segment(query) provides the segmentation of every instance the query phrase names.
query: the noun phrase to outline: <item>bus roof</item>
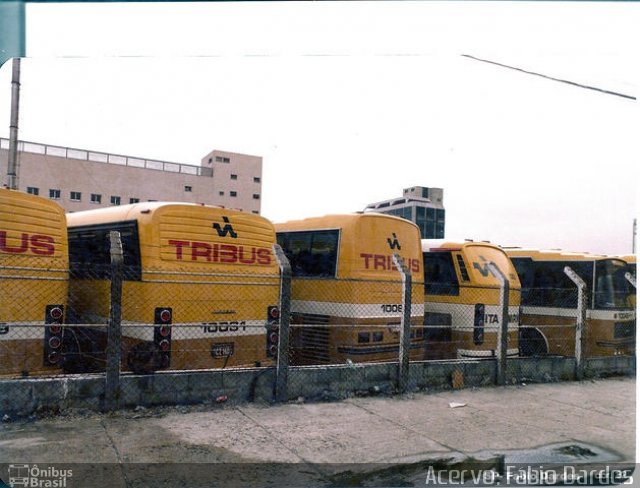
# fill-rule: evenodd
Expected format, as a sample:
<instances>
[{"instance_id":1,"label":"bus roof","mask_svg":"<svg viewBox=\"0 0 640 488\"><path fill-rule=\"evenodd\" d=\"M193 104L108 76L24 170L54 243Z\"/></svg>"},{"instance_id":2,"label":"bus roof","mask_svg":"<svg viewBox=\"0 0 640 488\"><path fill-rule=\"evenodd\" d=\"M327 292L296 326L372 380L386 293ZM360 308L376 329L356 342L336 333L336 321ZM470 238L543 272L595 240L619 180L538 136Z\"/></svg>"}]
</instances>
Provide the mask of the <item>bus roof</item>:
<instances>
[{"instance_id":1,"label":"bus roof","mask_svg":"<svg viewBox=\"0 0 640 488\"><path fill-rule=\"evenodd\" d=\"M238 210L215 206L192 203L180 202L142 202L133 204L122 205L70 213L67 214L68 227L73 227L92 224L99 224L124 221L135 220L143 221L150 220L151 216L159 209L192 207L210 209L217 214L236 215L240 214L254 217L261 220L266 220L265 218L255 214L251 214Z\"/></svg>"},{"instance_id":2,"label":"bus roof","mask_svg":"<svg viewBox=\"0 0 640 488\"><path fill-rule=\"evenodd\" d=\"M535 261L596 261L613 259L620 260L622 258L595 254L584 252L573 252L553 249L551 250L529 249L513 247L503 247L504 250L510 258L517 257L528 257Z\"/></svg>"},{"instance_id":3,"label":"bus roof","mask_svg":"<svg viewBox=\"0 0 640 488\"><path fill-rule=\"evenodd\" d=\"M301 230L334 229L347 227L352 225L359 221L368 220L387 220L405 224L417 228L416 224L408 220L395 216L386 214L371 212L361 213L337 214L332 214L284 222L275 224L276 232Z\"/></svg>"},{"instance_id":4,"label":"bus roof","mask_svg":"<svg viewBox=\"0 0 640 488\"><path fill-rule=\"evenodd\" d=\"M72 227L91 224L98 224L115 222L133 220L141 220L148 214L152 213L159 208L169 205L197 205L190 203L166 202L142 202L132 204L115 206L90 210L68 213L67 218L68 226Z\"/></svg>"},{"instance_id":5,"label":"bus roof","mask_svg":"<svg viewBox=\"0 0 640 488\"><path fill-rule=\"evenodd\" d=\"M22 209L27 213L35 214L39 212L48 214L57 218L61 217L64 221L64 210L59 204L52 200L23 192L18 190L13 190L5 188L0 188L0 203L4 205L9 205L14 209ZM17 211L12 209L10 213L14 213ZM3 212L6 210L3 208Z\"/></svg>"},{"instance_id":6,"label":"bus roof","mask_svg":"<svg viewBox=\"0 0 640 488\"><path fill-rule=\"evenodd\" d=\"M451 251L458 251L468 247L485 247L495 249L503 252L503 249L499 246L486 241L475 241L468 239L422 239L421 242L423 252L434 251L442 251L446 250Z\"/></svg>"},{"instance_id":7,"label":"bus roof","mask_svg":"<svg viewBox=\"0 0 640 488\"><path fill-rule=\"evenodd\" d=\"M634 254L628 254L624 255L619 255L611 256L609 257L621 259L625 261L630 264L634 264L637 262L636 255Z\"/></svg>"},{"instance_id":8,"label":"bus roof","mask_svg":"<svg viewBox=\"0 0 640 488\"><path fill-rule=\"evenodd\" d=\"M37 233L46 232L55 236L57 240L66 242L66 222L64 209L54 201L42 197L29 194L20 191L0 188L0 213L2 217L1 221L7 227L13 229L31 229Z\"/></svg>"}]
</instances>

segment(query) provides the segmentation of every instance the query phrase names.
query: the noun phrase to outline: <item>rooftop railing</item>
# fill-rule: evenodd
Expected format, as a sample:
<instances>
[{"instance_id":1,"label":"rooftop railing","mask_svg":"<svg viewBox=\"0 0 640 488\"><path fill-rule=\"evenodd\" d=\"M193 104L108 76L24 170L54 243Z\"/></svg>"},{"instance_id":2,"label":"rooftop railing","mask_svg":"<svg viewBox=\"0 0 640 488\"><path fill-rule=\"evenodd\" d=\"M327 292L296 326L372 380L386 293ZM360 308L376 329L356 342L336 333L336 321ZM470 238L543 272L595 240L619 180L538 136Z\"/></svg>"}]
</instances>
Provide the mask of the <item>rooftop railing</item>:
<instances>
[{"instance_id":1,"label":"rooftop railing","mask_svg":"<svg viewBox=\"0 0 640 488\"><path fill-rule=\"evenodd\" d=\"M140 158L94 151L35 143L24 141L18 141L18 152L24 152L87 161L148 169L162 171L200 176L213 176L213 169L199 166ZM0 149L9 149L9 140L4 138L0 138Z\"/></svg>"}]
</instances>

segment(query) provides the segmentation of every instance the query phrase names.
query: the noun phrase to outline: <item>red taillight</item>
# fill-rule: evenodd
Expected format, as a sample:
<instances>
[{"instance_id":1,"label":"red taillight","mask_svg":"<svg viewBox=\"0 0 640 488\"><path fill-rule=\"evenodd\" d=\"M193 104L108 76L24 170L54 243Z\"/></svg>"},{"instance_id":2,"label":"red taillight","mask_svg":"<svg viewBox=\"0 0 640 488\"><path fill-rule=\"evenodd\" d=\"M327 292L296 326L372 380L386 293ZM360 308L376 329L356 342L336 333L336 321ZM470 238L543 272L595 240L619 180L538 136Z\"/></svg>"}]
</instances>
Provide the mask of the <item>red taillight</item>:
<instances>
[{"instance_id":1,"label":"red taillight","mask_svg":"<svg viewBox=\"0 0 640 488\"><path fill-rule=\"evenodd\" d=\"M172 317L171 315L171 311L167 309L162 309L164 310L161 310L159 315L161 322L165 323L170 322Z\"/></svg>"},{"instance_id":2,"label":"red taillight","mask_svg":"<svg viewBox=\"0 0 640 488\"><path fill-rule=\"evenodd\" d=\"M51 318L56 321L62 319L63 315L63 310L59 307L54 307L50 309L49 313Z\"/></svg>"},{"instance_id":3,"label":"red taillight","mask_svg":"<svg viewBox=\"0 0 640 488\"><path fill-rule=\"evenodd\" d=\"M47 358L49 363L51 364L55 364L58 363L59 358L59 354L56 352L51 352L48 356Z\"/></svg>"},{"instance_id":4,"label":"red taillight","mask_svg":"<svg viewBox=\"0 0 640 488\"><path fill-rule=\"evenodd\" d=\"M50 347L53 349L56 349L60 347L61 343L61 339L58 336L54 336L50 338L48 342Z\"/></svg>"},{"instance_id":5,"label":"red taillight","mask_svg":"<svg viewBox=\"0 0 640 488\"><path fill-rule=\"evenodd\" d=\"M168 340L164 339L165 340L160 341L158 345L163 353L169 351L170 347L170 343Z\"/></svg>"},{"instance_id":6,"label":"red taillight","mask_svg":"<svg viewBox=\"0 0 640 488\"><path fill-rule=\"evenodd\" d=\"M170 327L165 325L164 325L160 327L159 332L162 337L167 337L170 333Z\"/></svg>"},{"instance_id":7,"label":"red taillight","mask_svg":"<svg viewBox=\"0 0 640 488\"><path fill-rule=\"evenodd\" d=\"M49 326L49 329L52 334L58 334L60 333L62 329L61 325L53 325Z\"/></svg>"},{"instance_id":8,"label":"red taillight","mask_svg":"<svg viewBox=\"0 0 640 488\"><path fill-rule=\"evenodd\" d=\"M273 358L277 358L279 345L279 329L278 324L280 317L280 309L276 306L269 306L267 310L266 336L266 348L267 356Z\"/></svg>"}]
</instances>

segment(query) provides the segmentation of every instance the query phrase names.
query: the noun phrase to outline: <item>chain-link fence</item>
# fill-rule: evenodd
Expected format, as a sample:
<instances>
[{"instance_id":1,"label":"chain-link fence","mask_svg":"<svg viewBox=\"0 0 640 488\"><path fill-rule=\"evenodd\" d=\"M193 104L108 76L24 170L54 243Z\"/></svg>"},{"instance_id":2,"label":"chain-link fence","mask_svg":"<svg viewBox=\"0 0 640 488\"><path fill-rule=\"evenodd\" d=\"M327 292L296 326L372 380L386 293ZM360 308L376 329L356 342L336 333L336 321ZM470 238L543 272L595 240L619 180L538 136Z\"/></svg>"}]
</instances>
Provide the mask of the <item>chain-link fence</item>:
<instances>
[{"instance_id":1,"label":"chain-link fence","mask_svg":"<svg viewBox=\"0 0 640 488\"><path fill-rule=\"evenodd\" d=\"M464 364L487 364L479 370L488 383L505 384L511 364L521 360L521 376L536 377L537 359L552 357L573 358L578 378L585 358L635 353L635 313L629 309L594 307L587 290L574 275L574 289L509 289L509 282L502 277L500 288L462 286L435 290L413 280L396 257L397 276L384 280L293 279L285 255L275 246L280 270L271 274L198 273L184 269L130 269L123 263L121 244L115 232L111 237L111 262L107 265L72 266L69 276L64 268L37 269L32 266L1 266L2 314L0 321L1 376L7 378L97 374L105 378L105 406L117 407L122 388L135 387L135 383L120 383L124 376L171 372L260 368L274 372L273 398L283 401L297 395L327 399L359 393L383 392L402 392L427 384L436 364L457 366L448 371L449 388L464 385ZM500 278L501 272L494 266L492 272Z\"/></svg>"}]
</instances>

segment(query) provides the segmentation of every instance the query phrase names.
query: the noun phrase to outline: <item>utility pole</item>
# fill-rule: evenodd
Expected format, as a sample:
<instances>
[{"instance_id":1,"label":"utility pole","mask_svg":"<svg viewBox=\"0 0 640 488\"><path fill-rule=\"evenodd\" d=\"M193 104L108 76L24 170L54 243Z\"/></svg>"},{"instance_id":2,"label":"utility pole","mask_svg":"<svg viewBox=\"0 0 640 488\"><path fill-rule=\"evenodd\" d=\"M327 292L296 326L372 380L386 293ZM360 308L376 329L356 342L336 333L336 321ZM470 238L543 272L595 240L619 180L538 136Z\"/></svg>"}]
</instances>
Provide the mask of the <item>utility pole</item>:
<instances>
[{"instance_id":1,"label":"utility pole","mask_svg":"<svg viewBox=\"0 0 640 488\"><path fill-rule=\"evenodd\" d=\"M20 58L13 58L12 72L11 95L10 133L8 161L7 173L8 177L8 188L18 190L18 165L17 156L18 134L19 95L20 89Z\"/></svg>"}]
</instances>

